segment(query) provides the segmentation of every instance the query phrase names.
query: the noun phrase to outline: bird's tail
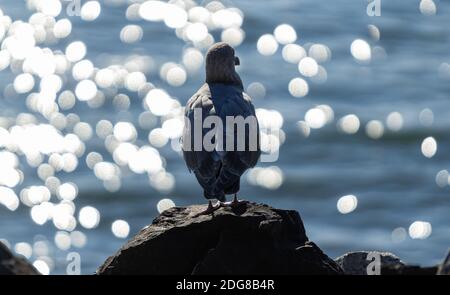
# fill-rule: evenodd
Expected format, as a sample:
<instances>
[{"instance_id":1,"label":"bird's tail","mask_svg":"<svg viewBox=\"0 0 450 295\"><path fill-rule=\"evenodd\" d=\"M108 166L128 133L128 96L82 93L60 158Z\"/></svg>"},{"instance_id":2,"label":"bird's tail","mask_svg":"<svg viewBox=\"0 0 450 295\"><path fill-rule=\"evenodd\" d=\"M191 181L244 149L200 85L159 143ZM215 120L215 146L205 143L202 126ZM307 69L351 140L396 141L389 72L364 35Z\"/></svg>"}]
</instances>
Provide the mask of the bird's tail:
<instances>
[{"instance_id":1,"label":"bird's tail","mask_svg":"<svg viewBox=\"0 0 450 295\"><path fill-rule=\"evenodd\" d=\"M240 175L235 173L229 169L225 168L227 167L222 167L218 176L216 180L212 186L216 192L221 192L224 194L231 194L236 193L239 191L240 185Z\"/></svg>"}]
</instances>

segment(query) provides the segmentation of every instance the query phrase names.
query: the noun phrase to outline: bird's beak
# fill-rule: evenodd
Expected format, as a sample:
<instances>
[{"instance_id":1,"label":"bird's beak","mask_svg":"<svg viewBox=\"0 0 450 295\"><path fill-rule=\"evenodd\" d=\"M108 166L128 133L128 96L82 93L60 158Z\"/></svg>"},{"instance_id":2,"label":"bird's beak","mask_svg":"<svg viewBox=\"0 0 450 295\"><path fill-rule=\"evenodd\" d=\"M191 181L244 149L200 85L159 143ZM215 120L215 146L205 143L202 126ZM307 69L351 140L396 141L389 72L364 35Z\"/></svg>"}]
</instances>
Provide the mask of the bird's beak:
<instances>
[{"instance_id":1,"label":"bird's beak","mask_svg":"<svg viewBox=\"0 0 450 295\"><path fill-rule=\"evenodd\" d=\"M240 65L240 61L238 57L235 57L235 66L239 66Z\"/></svg>"}]
</instances>

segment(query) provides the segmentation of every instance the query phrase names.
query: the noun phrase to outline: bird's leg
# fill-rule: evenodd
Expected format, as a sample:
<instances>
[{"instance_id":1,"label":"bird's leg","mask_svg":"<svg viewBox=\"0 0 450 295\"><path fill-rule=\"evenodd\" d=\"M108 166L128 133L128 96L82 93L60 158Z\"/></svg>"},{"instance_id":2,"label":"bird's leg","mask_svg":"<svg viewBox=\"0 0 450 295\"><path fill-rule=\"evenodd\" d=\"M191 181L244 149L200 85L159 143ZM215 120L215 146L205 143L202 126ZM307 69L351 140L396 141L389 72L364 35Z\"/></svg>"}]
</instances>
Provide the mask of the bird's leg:
<instances>
[{"instance_id":1,"label":"bird's leg","mask_svg":"<svg viewBox=\"0 0 450 295\"><path fill-rule=\"evenodd\" d=\"M201 213L196 214L196 216L204 215L208 215L213 213L214 211L218 210L221 206L220 202L219 202L215 205L213 205L211 200L208 201L208 206L205 210L200 212Z\"/></svg>"},{"instance_id":2,"label":"bird's leg","mask_svg":"<svg viewBox=\"0 0 450 295\"><path fill-rule=\"evenodd\" d=\"M231 206L237 206L240 202L237 197L237 193L235 193L233 199L231 203Z\"/></svg>"},{"instance_id":3,"label":"bird's leg","mask_svg":"<svg viewBox=\"0 0 450 295\"><path fill-rule=\"evenodd\" d=\"M232 201L228 202L222 202L221 205L226 207L227 206L232 207L236 207L243 203L246 203L246 201L240 200L237 198L237 193L235 193Z\"/></svg>"}]
</instances>

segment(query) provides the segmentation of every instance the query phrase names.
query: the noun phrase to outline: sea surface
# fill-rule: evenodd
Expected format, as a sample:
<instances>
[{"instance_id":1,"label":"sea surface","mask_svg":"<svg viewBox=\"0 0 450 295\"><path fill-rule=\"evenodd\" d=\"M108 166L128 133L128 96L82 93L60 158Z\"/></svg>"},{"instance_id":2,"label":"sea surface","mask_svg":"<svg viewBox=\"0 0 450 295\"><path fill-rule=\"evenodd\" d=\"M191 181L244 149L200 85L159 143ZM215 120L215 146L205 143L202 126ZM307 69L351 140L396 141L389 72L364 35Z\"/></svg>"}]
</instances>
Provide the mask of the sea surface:
<instances>
[{"instance_id":1,"label":"sea surface","mask_svg":"<svg viewBox=\"0 0 450 295\"><path fill-rule=\"evenodd\" d=\"M255 107L279 111L284 120L282 129L287 136L275 163L261 163L261 167L276 166L282 171L283 179L281 186L274 190L251 184L243 177L240 197L252 201L266 203L278 208L299 210L309 236L332 258L354 250L379 250L393 252L409 264L434 265L441 261L450 246L450 188L437 186L435 179L438 172L450 168L450 81L442 71L442 63L450 63L450 2L436 1L437 15L425 16L419 10L419 1L382 1L381 16L369 17L366 12L367 0L320 1L316 0L294 0L260 1L237 0L223 2L228 6L238 7L244 14L245 41L235 49L242 63L239 69L245 87L254 82L262 83L266 90L265 97L253 99ZM178 207L206 202L193 175L188 173L182 158L168 146L159 150L166 161L166 168L175 178L175 185L172 191L163 194L150 186L147 176L124 171L120 191L109 193L85 163L85 155L90 151L98 151L108 158L101 139L94 138L86 143L86 154L79 159L79 166L73 173L57 173L60 180L76 183L79 192L74 202L77 209L90 205L100 210L101 218L97 228L90 230L76 227L88 237L83 248L58 249L53 242L57 231L51 221L40 226L30 218L30 208L22 204L13 213L0 205L0 238L8 241L11 246L23 242L31 245L38 240L48 240L49 253L54 265L50 273L61 274L66 272L66 255L74 251L80 253L82 274L91 274L108 256L113 254L126 240L115 237L111 230L112 221L124 219L130 224L130 238L158 215L157 204L162 198L170 198ZM124 59L131 54L149 55L154 60L154 69L146 73L147 80L166 90L183 105L204 81L203 71L189 77L182 87L172 87L158 77L159 66L170 61L179 63L186 44L161 22L130 21L125 18L126 4L113 4L103 2L100 16L94 22L87 22L76 16L70 17L73 27L71 36L52 47L63 49L73 40L82 40L88 49L86 57L99 67L108 66L113 57ZM307 97L294 98L288 91L289 80L300 76L297 65L283 61L280 47L273 56L263 56L258 53L256 44L260 35L271 34L276 26L286 22L294 27L298 35L297 44L322 43L331 50L331 59L322 65L327 70L327 82L320 84L311 82ZM119 112L109 104L94 110L79 102L71 111L93 126L100 120L137 122L142 108L141 99L135 93L127 92L132 102L129 110ZM319 129L313 129L307 138L299 132L297 124L309 109L325 103L334 110L334 121ZM384 53L373 57L370 63L357 63L349 50L354 39L363 39ZM0 94L0 116L12 117L27 111L24 94L11 99ZM27 9L23 1L1 0L0 9L14 20L27 20L33 12ZM130 22L143 27L143 40L133 44L124 44L119 37L121 29ZM352 135L340 132L336 126L339 118L349 114L357 115L361 123L359 131ZM42 185L35 168L29 167L24 159L20 158L25 181L14 189L18 195L21 188L32 185ZM415 220L431 224L432 232L423 239L412 239L408 232ZM357 199L357 209L347 214L340 213L337 208L339 197L353 194ZM385 125L384 136L375 140L366 135L365 124L376 119ZM422 140L431 136L437 141L437 153L430 159L421 153ZM396 132L386 127L386 118L391 112L399 112L403 119L403 127ZM14 75L8 68L0 72L0 90L14 81ZM426 107L434 113L433 125L422 124L418 116ZM367 29L370 23L379 28L380 41L372 40ZM137 129L142 143L147 140L148 130ZM38 259L33 253L31 261Z\"/></svg>"}]
</instances>

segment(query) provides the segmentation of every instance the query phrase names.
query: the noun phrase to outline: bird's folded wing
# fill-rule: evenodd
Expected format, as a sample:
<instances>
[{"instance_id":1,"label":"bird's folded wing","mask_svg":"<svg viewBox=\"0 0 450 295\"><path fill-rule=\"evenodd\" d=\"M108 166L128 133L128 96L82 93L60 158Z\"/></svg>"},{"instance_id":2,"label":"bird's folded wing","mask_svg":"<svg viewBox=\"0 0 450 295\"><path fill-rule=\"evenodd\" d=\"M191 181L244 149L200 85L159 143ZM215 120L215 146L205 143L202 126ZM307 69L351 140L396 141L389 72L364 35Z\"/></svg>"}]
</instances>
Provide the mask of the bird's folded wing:
<instances>
[{"instance_id":1,"label":"bird's folded wing","mask_svg":"<svg viewBox=\"0 0 450 295\"><path fill-rule=\"evenodd\" d=\"M202 140L204 136L210 129L201 127L201 136L195 134L194 130L195 126L194 110L200 111L203 119L210 115L216 114L215 113L214 107L211 99L209 90L203 86L198 92L191 97L187 103L185 110L185 121L182 138L183 156L189 171L200 171L204 175L209 175L214 171L208 171L208 169L212 169L212 163L214 160L212 153L206 152L203 148L203 143L200 150L196 150L194 147L195 142L194 137L197 136ZM201 121L196 123L203 125L203 122Z\"/></svg>"},{"instance_id":2,"label":"bird's folded wing","mask_svg":"<svg viewBox=\"0 0 450 295\"><path fill-rule=\"evenodd\" d=\"M227 117L236 117L240 116L249 123L245 125L235 125L234 132L227 132L226 128L224 128L224 147L233 136L234 148L230 151L226 149L222 162L223 168L234 174L241 175L246 170L256 165L261 153L260 149L259 130L259 126L257 121L254 107L249 96L243 92L237 91L224 102L220 109L216 111L225 123ZM238 148L238 143L241 139L244 141L245 147L243 150ZM244 126L245 130L241 130Z\"/></svg>"},{"instance_id":3,"label":"bird's folded wing","mask_svg":"<svg viewBox=\"0 0 450 295\"><path fill-rule=\"evenodd\" d=\"M219 153L222 163L224 169L231 169L229 172L240 175L247 169L255 166L261 154L259 140L259 126L257 123L255 110L251 102L251 98L238 87L219 85L209 85L205 84L188 102L185 109L185 126L183 132L183 155L186 163L189 170L199 171L206 175L212 164ZM203 120L210 115L216 115L221 118L223 126L223 147L225 151L217 153L204 151L203 146L201 150L194 150L194 110L197 109L197 116L200 109ZM238 133L239 126L235 126L234 133L226 131L226 118L240 116L244 119L252 116L256 125L253 130L255 137L250 136L250 127L247 127L244 133ZM245 150L237 150L237 144L239 139L237 135L245 135ZM231 150L226 150L226 142L233 136L234 146ZM213 128L201 128L201 139ZM250 140L256 140L254 148L250 149ZM210 98L214 96L214 100Z\"/></svg>"}]
</instances>

